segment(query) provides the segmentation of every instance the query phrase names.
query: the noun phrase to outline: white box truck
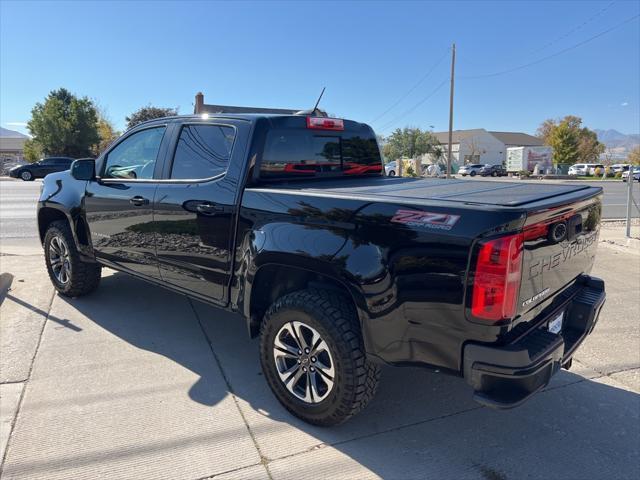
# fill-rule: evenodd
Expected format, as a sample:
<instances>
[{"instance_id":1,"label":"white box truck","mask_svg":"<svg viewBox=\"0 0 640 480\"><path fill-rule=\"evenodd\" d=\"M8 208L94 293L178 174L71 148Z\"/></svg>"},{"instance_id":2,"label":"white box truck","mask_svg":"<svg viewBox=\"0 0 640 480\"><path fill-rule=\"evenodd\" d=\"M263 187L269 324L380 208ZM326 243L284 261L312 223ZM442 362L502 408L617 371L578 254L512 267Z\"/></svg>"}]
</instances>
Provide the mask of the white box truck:
<instances>
[{"instance_id":1,"label":"white box truck","mask_svg":"<svg viewBox=\"0 0 640 480\"><path fill-rule=\"evenodd\" d=\"M548 173L551 169L553 165L552 163L553 149L547 146L531 146L527 147L511 147L507 148L507 155L506 166L507 172L517 172L525 170L531 172L533 172L537 164L539 173Z\"/></svg>"}]
</instances>

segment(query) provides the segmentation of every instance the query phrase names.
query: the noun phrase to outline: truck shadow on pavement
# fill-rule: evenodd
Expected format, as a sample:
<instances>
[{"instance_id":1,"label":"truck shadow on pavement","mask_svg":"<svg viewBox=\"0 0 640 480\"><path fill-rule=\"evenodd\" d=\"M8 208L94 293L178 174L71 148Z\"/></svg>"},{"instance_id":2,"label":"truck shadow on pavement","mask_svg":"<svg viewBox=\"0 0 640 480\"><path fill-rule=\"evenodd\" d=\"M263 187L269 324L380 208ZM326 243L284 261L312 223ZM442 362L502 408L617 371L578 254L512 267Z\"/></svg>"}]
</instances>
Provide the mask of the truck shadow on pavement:
<instances>
[{"instance_id":1,"label":"truck shadow on pavement","mask_svg":"<svg viewBox=\"0 0 640 480\"><path fill-rule=\"evenodd\" d=\"M98 291L87 297L75 299L59 298L96 325L134 347L160 355L195 373L200 379L185 392L185 399L213 407L230 394L234 395L243 418L274 478L301 478L312 471L317 478L333 477L356 478L367 476L389 478L481 478L495 480L518 478L635 478L638 472L640 435L639 421L640 395L615 386L607 377L594 381L566 371L558 373L549 387L520 408L508 411L495 411L481 407L471 400L471 392L463 380L417 368L384 368L378 394L366 410L343 425L333 428L321 428L307 425L289 414L272 395L261 373L258 352L258 340L249 340L243 320L238 317L120 273L105 276ZM91 334L85 323L82 335ZM214 408L211 421L216 422Z\"/></svg>"}]
</instances>

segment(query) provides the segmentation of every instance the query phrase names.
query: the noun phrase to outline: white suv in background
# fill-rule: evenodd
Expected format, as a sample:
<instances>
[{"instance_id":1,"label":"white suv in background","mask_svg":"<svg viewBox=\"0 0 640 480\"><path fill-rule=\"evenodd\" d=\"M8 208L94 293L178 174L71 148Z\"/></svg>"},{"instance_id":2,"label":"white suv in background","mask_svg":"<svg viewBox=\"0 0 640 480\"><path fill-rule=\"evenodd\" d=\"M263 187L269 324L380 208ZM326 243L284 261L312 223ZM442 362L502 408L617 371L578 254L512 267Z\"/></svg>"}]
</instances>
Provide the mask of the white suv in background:
<instances>
[{"instance_id":1,"label":"white suv in background","mask_svg":"<svg viewBox=\"0 0 640 480\"><path fill-rule=\"evenodd\" d=\"M575 164L570 167L568 171L568 175L575 175L580 176L593 175L596 168L601 167L599 168L604 168L604 166L600 164L589 164L581 163L579 164Z\"/></svg>"}]
</instances>

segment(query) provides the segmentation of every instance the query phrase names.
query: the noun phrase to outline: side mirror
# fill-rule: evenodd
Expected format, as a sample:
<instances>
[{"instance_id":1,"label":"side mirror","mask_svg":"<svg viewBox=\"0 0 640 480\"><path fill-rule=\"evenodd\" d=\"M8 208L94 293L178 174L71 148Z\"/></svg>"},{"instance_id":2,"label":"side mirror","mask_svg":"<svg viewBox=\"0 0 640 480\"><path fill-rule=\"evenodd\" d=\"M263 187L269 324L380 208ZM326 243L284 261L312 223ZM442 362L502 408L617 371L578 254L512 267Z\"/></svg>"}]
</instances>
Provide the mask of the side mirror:
<instances>
[{"instance_id":1,"label":"side mirror","mask_svg":"<svg viewBox=\"0 0 640 480\"><path fill-rule=\"evenodd\" d=\"M85 158L73 161L70 169L72 177L78 180L83 180L87 181L95 179L95 160L91 158Z\"/></svg>"}]
</instances>

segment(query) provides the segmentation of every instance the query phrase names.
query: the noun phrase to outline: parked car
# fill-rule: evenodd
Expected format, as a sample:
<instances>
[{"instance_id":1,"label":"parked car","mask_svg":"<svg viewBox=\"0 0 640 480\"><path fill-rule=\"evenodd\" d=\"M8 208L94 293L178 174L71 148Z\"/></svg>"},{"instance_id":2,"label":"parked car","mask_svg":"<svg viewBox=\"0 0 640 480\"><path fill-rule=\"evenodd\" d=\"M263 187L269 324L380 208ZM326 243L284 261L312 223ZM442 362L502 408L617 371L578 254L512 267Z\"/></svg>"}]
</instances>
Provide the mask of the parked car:
<instances>
[{"instance_id":1,"label":"parked car","mask_svg":"<svg viewBox=\"0 0 640 480\"><path fill-rule=\"evenodd\" d=\"M638 181L640 182L640 167L634 167L633 170L633 180ZM628 180L629 176L629 170L628 170L622 173L622 181L625 182Z\"/></svg>"},{"instance_id":2,"label":"parked car","mask_svg":"<svg viewBox=\"0 0 640 480\"><path fill-rule=\"evenodd\" d=\"M604 281L590 276L598 238L602 188L587 185L487 183L480 191L472 181L412 178L389 179L384 175L375 133L367 124L347 120L303 115L219 114L164 118L143 123L126 132L97 159L75 160L70 171L50 174L44 180L36 217L50 281L61 295L75 297L91 293L99 284L104 265L239 314L251 336L260 336L260 360L265 379L277 399L293 414L314 425L337 425L360 411L374 396L382 365L422 365L465 378L479 403L496 408L516 407L544 387L561 367L569 368L575 351L593 329L605 299Z\"/></svg>"},{"instance_id":3,"label":"parked car","mask_svg":"<svg viewBox=\"0 0 640 480\"><path fill-rule=\"evenodd\" d=\"M506 176L507 172L503 165L484 165L479 172L482 177L488 176L497 177L502 176Z\"/></svg>"},{"instance_id":4,"label":"parked car","mask_svg":"<svg viewBox=\"0 0 640 480\"><path fill-rule=\"evenodd\" d=\"M571 175L582 176L593 175L596 168L604 168L604 165L600 164L596 164L590 163L588 164L583 163L579 164L575 164L569 167L568 174Z\"/></svg>"},{"instance_id":5,"label":"parked car","mask_svg":"<svg viewBox=\"0 0 640 480\"><path fill-rule=\"evenodd\" d=\"M397 162L395 161L391 161L384 166L385 173L386 175L391 177L396 176L397 172Z\"/></svg>"},{"instance_id":6,"label":"parked car","mask_svg":"<svg viewBox=\"0 0 640 480\"><path fill-rule=\"evenodd\" d=\"M463 166L459 169L458 173L464 177L464 176L469 175L473 177L474 176L480 173L481 169L486 165L483 164L468 164Z\"/></svg>"},{"instance_id":7,"label":"parked car","mask_svg":"<svg viewBox=\"0 0 640 480\"><path fill-rule=\"evenodd\" d=\"M588 169L589 175L595 175L596 171L596 169L600 169L602 172L605 168L606 167L602 164L588 164Z\"/></svg>"},{"instance_id":8,"label":"parked car","mask_svg":"<svg viewBox=\"0 0 640 480\"><path fill-rule=\"evenodd\" d=\"M611 170L615 173L621 172L628 171L630 165L628 164L615 164L611 166Z\"/></svg>"},{"instance_id":9,"label":"parked car","mask_svg":"<svg viewBox=\"0 0 640 480\"><path fill-rule=\"evenodd\" d=\"M34 163L17 166L9 170L9 176L16 178L20 178L25 181L30 181L39 178L43 178L47 175L53 173L68 170L74 159L69 157L48 157Z\"/></svg>"}]
</instances>

